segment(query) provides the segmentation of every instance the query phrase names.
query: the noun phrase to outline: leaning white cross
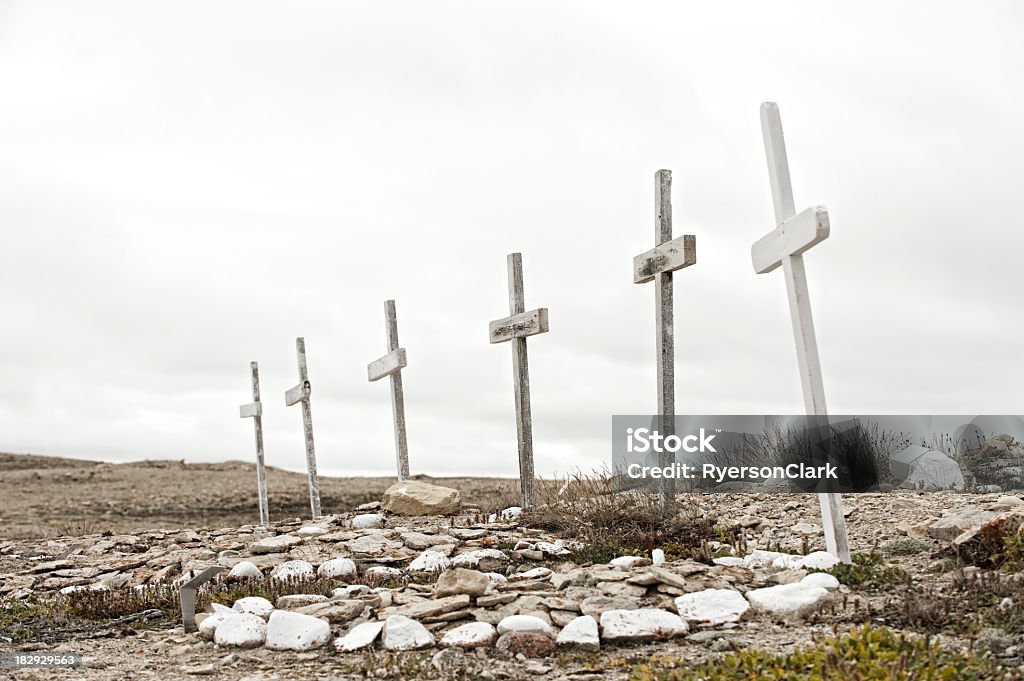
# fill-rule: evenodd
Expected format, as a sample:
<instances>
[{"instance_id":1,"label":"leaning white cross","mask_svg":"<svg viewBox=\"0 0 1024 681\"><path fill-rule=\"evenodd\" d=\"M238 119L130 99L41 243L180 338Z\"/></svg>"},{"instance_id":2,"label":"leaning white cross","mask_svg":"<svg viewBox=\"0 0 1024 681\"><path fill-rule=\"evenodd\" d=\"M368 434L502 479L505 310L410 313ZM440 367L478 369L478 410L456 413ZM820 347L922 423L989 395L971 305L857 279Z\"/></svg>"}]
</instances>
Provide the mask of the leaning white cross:
<instances>
[{"instance_id":1,"label":"leaning white cross","mask_svg":"<svg viewBox=\"0 0 1024 681\"><path fill-rule=\"evenodd\" d=\"M534 499L534 467L528 363L526 337L548 332L549 328L547 307L525 312L522 260L520 252L507 255L510 316L489 323L489 336L491 344L511 341L513 350L513 368L522 505L526 507L532 506Z\"/></svg>"},{"instance_id":2,"label":"leaning white cross","mask_svg":"<svg viewBox=\"0 0 1024 681\"><path fill-rule=\"evenodd\" d=\"M751 251L754 270L758 274L770 272L781 265L785 278L806 411L809 415L826 416L827 412L821 370L809 300L808 287L802 254L828 237L830 228L828 214L824 206L815 206L796 214L786 151L779 111L776 103L766 102L761 105L761 124L769 172L777 228L754 244ZM818 494L827 551L844 562L850 562L850 552L841 496L835 492Z\"/></svg>"},{"instance_id":3,"label":"leaning white cross","mask_svg":"<svg viewBox=\"0 0 1024 681\"><path fill-rule=\"evenodd\" d=\"M388 353L367 366L368 381L373 382L385 377L390 377L391 398L394 426L398 476L399 481L409 479L409 465L404 404L404 397L401 370L407 366L406 350L399 347L395 300L387 300L385 304L385 313Z\"/></svg>"},{"instance_id":4,"label":"leaning white cross","mask_svg":"<svg viewBox=\"0 0 1024 681\"><path fill-rule=\"evenodd\" d=\"M658 414L657 432L666 437L675 434L673 297L673 271L696 264L695 235L685 235L672 240L671 185L671 171L662 169L656 172L655 181L656 205L655 248L634 258L634 283L640 284L655 280ZM665 476L661 480L661 506L664 513L671 514L674 509L676 486L674 477ZM673 463L673 454L662 450L659 454L659 467L666 468Z\"/></svg>"},{"instance_id":5,"label":"leaning white cross","mask_svg":"<svg viewBox=\"0 0 1024 681\"><path fill-rule=\"evenodd\" d=\"M291 406L297 403L301 403L303 420L309 489L312 515L314 519L321 517L321 506L312 424L310 404L311 387L309 381L305 349L304 338L298 337L296 343L298 361L299 383L285 393L285 401L287 406Z\"/></svg>"},{"instance_id":6,"label":"leaning white cross","mask_svg":"<svg viewBox=\"0 0 1024 681\"><path fill-rule=\"evenodd\" d=\"M240 405L240 418L253 418L254 423L257 457L257 477L259 501L260 524L266 527L269 523L269 517L267 493L264 458L264 451L262 425L262 405L260 399L258 365L256 361L250 362L252 387L253 403Z\"/></svg>"}]
</instances>

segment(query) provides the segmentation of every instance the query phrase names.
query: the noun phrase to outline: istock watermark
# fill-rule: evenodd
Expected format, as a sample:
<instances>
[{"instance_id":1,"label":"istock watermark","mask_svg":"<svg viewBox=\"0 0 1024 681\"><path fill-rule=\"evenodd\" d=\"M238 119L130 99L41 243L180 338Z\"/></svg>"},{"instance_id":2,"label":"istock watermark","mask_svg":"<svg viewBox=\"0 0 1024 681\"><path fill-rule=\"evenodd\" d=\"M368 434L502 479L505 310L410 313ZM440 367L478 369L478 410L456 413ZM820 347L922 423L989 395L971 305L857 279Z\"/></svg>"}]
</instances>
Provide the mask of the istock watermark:
<instances>
[{"instance_id":1,"label":"istock watermark","mask_svg":"<svg viewBox=\"0 0 1024 681\"><path fill-rule=\"evenodd\" d=\"M612 461L613 483L619 491L644 490L656 491L663 479L676 479L679 492L820 492L855 493L910 489L928 491L952 490L999 491L1024 486L1024 418L1017 416L880 416L676 415L673 419L646 415L613 416Z\"/></svg>"}]
</instances>

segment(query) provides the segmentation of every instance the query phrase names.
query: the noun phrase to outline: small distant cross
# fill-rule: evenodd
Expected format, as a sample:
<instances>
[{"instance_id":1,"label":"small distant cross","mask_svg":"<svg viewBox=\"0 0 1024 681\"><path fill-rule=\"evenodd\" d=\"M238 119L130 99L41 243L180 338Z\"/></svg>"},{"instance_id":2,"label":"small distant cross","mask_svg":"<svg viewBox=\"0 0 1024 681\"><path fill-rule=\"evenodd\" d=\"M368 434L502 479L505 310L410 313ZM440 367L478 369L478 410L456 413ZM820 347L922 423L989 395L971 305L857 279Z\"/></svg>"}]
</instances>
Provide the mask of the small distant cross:
<instances>
[{"instance_id":1,"label":"small distant cross","mask_svg":"<svg viewBox=\"0 0 1024 681\"><path fill-rule=\"evenodd\" d=\"M387 300L385 304L385 313L388 353L367 366L368 380L373 382L385 377L390 377L391 397L394 425L398 477L399 481L409 479L409 463L406 430L403 385L401 371L407 365L406 350L399 347L396 307L394 300Z\"/></svg>"},{"instance_id":2,"label":"small distant cross","mask_svg":"<svg viewBox=\"0 0 1024 681\"><path fill-rule=\"evenodd\" d=\"M513 351L513 372L522 499L523 507L531 507L534 501L534 464L532 434L532 422L527 347L527 336L549 332L547 307L525 312L522 260L520 252L507 255L510 317L490 322L489 331L490 343L511 342Z\"/></svg>"},{"instance_id":3,"label":"small distant cross","mask_svg":"<svg viewBox=\"0 0 1024 681\"><path fill-rule=\"evenodd\" d=\"M299 383L285 393L285 400L287 407L301 402L307 463L308 482L312 515L314 519L321 517L321 508L320 497L310 403L311 387L308 374L304 338L300 337L295 340L298 360Z\"/></svg>"},{"instance_id":4,"label":"small distant cross","mask_svg":"<svg viewBox=\"0 0 1024 681\"><path fill-rule=\"evenodd\" d=\"M262 405L260 399L259 377L257 361L250 362L253 403L240 405L240 418L253 418L254 422L257 456L257 477L259 501L260 524L266 527L269 523L269 516L264 459L264 451L262 425Z\"/></svg>"}]
</instances>

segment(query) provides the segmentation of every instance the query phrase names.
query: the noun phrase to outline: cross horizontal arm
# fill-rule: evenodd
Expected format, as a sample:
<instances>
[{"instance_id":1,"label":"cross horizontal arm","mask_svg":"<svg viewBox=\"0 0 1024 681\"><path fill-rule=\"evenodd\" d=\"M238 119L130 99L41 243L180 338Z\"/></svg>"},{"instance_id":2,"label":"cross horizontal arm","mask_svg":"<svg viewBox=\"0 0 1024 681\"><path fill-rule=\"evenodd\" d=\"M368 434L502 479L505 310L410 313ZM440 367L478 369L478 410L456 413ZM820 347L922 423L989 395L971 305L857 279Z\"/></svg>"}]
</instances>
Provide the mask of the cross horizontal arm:
<instances>
[{"instance_id":1,"label":"cross horizontal arm","mask_svg":"<svg viewBox=\"0 0 1024 681\"><path fill-rule=\"evenodd\" d=\"M489 327L489 335L491 344L509 341L515 338L521 338L548 332L549 331L548 308L540 308L490 322Z\"/></svg>"},{"instance_id":2,"label":"cross horizontal arm","mask_svg":"<svg viewBox=\"0 0 1024 681\"><path fill-rule=\"evenodd\" d=\"M828 238L830 229L828 213L824 206L813 206L786 220L775 230L753 244L751 251L753 266L756 273L767 273L779 267L784 257L800 255L812 247Z\"/></svg>"},{"instance_id":3,"label":"cross horizontal arm","mask_svg":"<svg viewBox=\"0 0 1024 681\"><path fill-rule=\"evenodd\" d=\"M696 248L694 235L685 235L673 240L663 243L648 251L634 258L634 282L639 284L653 280L658 273L670 272L696 264Z\"/></svg>"},{"instance_id":4,"label":"cross horizontal arm","mask_svg":"<svg viewBox=\"0 0 1024 681\"><path fill-rule=\"evenodd\" d=\"M262 415L262 404L258 401L253 403L245 404L240 406L240 418L245 418L258 417Z\"/></svg>"},{"instance_id":5,"label":"cross horizontal arm","mask_svg":"<svg viewBox=\"0 0 1024 681\"><path fill-rule=\"evenodd\" d=\"M367 368L369 382L373 382L399 371L407 366L406 350L403 348L398 348L369 364Z\"/></svg>"},{"instance_id":6,"label":"cross horizontal arm","mask_svg":"<svg viewBox=\"0 0 1024 681\"><path fill-rule=\"evenodd\" d=\"M308 399L311 393L310 381L305 381L286 391L285 399L286 406L291 406Z\"/></svg>"}]
</instances>

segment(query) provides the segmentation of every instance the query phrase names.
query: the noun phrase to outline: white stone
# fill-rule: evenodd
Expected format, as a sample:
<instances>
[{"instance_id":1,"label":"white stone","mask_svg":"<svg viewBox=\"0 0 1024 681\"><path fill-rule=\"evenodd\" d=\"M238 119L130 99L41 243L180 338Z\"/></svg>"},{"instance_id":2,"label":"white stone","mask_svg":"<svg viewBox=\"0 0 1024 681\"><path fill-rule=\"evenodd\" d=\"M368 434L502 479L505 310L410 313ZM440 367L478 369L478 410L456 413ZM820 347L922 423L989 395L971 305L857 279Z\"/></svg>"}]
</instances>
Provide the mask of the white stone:
<instances>
[{"instance_id":1,"label":"white stone","mask_svg":"<svg viewBox=\"0 0 1024 681\"><path fill-rule=\"evenodd\" d=\"M271 579L283 580L292 579L300 579L311 578L315 575L315 571L312 565L308 562L304 560L291 560L280 564L273 569L270 575Z\"/></svg>"},{"instance_id":2,"label":"white stone","mask_svg":"<svg viewBox=\"0 0 1024 681\"><path fill-rule=\"evenodd\" d=\"M629 568L642 566L652 562L648 559L640 556L622 556L612 559L608 564L614 567L629 569Z\"/></svg>"},{"instance_id":3,"label":"white stone","mask_svg":"<svg viewBox=\"0 0 1024 681\"><path fill-rule=\"evenodd\" d=\"M806 575L801 581L802 584L821 587L831 591L839 588L840 584L839 580L830 574L822 572L817 572Z\"/></svg>"},{"instance_id":4,"label":"white stone","mask_svg":"<svg viewBox=\"0 0 1024 681\"><path fill-rule=\"evenodd\" d=\"M529 632L540 633L551 637L553 634L550 624L539 618L531 615L511 615L500 620L497 626L497 630L499 634L503 634L514 631L519 632Z\"/></svg>"},{"instance_id":5,"label":"white stone","mask_svg":"<svg viewBox=\"0 0 1024 681\"><path fill-rule=\"evenodd\" d=\"M644 641L669 638L686 634L689 630L686 622L678 615L659 609L637 609L635 610L607 610L601 613L600 620L603 639L607 641Z\"/></svg>"},{"instance_id":6,"label":"white stone","mask_svg":"<svg viewBox=\"0 0 1024 681\"><path fill-rule=\"evenodd\" d=\"M248 612L239 612L229 615L211 615L208 619L216 617L223 617L222 621L216 626L213 641L219 646L245 648L250 648L262 646L267 636L267 623L262 617Z\"/></svg>"},{"instance_id":7,"label":"white stone","mask_svg":"<svg viewBox=\"0 0 1024 681\"><path fill-rule=\"evenodd\" d=\"M286 551L295 546L301 544L303 540L299 537L287 534L263 538L252 545L250 549L254 554L267 553L276 553Z\"/></svg>"},{"instance_id":8,"label":"white stone","mask_svg":"<svg viewBox=\"0 0 1024 681\"><path fill-rule=\"evenodd\" d=\"M381 514L373 513L368 514L360 514L353 517L351 522L354 529L376 529L383 528L384 524L384 518Z\"/></svg>"},{"instance_id":9,"label":"white stone","mask_svg":"<svg viewBox=\"0 0 1024 681\"><path fill-rule=\"evenodd\" d=\"M662 549L658 548L659 549L653 549L651 556L652 564L657 565L664 563L666 560L665 554Z\"/></svg>"},{"instance_id":10,"label":"white stone","mask_svg":"<svg viewBox=\"0 0 1024 681\"><path fill-rule=\"evenodd\" d=\"M965 481L959 465L952 459L940 452L934 451L929 451L911 464L907 482L924 489L936 489L941 490L954 489L964 489Z\"/></svg>"},{"instance_id":11,"label":"white stone","mask_svg":"<svg viewBox=\"0 0 1024 681\"><path fill-rule=\"evenodd\" d=\"M317 574L322 577L329 578L354 578L357 574L357 566L351 559L342 557L330 559L322 563L317 570Z\"/></svg>"},{"instance_id":12,"label":"white stone","mask_svg":"<svg viewBox=\"0 0 1024 681\"><path fill-rule=\"evenodd\" d=\"M382 579L395 579L403 576L403 572L402 569L385 566L372 566L366 569L365 574L368 577L376 577Z\"/></svg>"},{"instance_id":13,"label":"white stone","mask_svg":"<svg viewBox=\"0 0 1024 681\"><path fill-rule=\"evenodd\" d=\"M548 555L555 556L561 556L570 554L571 552L561 541L553 542L555 543L542 541L535 544L535 550L539 550Z\"/></svg>"},{"instance_id":14,"label":"white stone","mask_svg":"<svg viewBox=\"0 0 1024 681\"><path fill-rule=\"evenodd\" d=\"M594 617L588 615L575 618L564 627L558 635L556 641L557 645L577 648L589 652L597 652L600 648L600 641L597 621Z\"/></svg>"},{"instance_id":15,"label":"white stone","mask_svg":"<svg viewBox=\"0 0 1024 681\"><path fill-rule=\"evenodd\" d=\"M799 582L791 583L752 590L746 593L746 597L755 610L767 613L775 617L788 618L798 618L806 616L816 611L829 600L829 593L824 587Z\"/></svg>"},{"instance_id":16,"label":"white stone","mask_svg":"<svg viewBox=\"0 0 1024 681\"><path fill-rule=\"evenodd\" d=\"M226 617L235 613L229 609L227 612L216 612L203 619L198 626L198 632L201 638L205 640L212 641L214 638L216 630Z\"/></svg>"},{"instance_id":17,"label":"white stone","mask_svg":"<svg viewBox=\"0 0 1024 681\"><path fill-rule=\"evenodd\" d=\"M249 561L241 561L232 567L228 574L228 578L233 579L261 579L263 576L261 570L253 563Z\"/></svg>"},{"instance_id":18,"label":"white stone","mask_svg":"<svg viewBox=\"0 0 1024 681\"><path fill-rule=\"evenodd\" d=\"M331 636L330 625L325 621L319 618L295 612L282 610L275 610L270 616L267 626L266 647L272 650L287 650L304 651L320 647L329 641Z\"/></svg>"},{"instance_id":19,"label":"white stone","mask_svg":"<svg viewBox=\"0 0 1024 681\"><path fill-rule=\"evenodd\" d=\"M741 567L746 565L745 559L740 557L730 557L720 557L712 559L712 562L716 565L731 567Z\"/></svg>"},{"instance_id":20,"label":"white stone","mask_svg":"<svg viewBox=\"0 0 1024 681\"><path fill-rule=\"evenodd\" d=\"M840 562L839 559L825 551L816 551L798 559L793 567L799 569L811 569L826 570L830 569Z\"/></svg>"},{"instance_id":21,"label":"white stone","mask_svg":"<svg viewBox=\"0 0 1024 681\"><path fill-rule=\"evenodd\" d=\"M328 533L327 529L321 526L315 525L311 525L307 526L304 526L295 532L297 536L305 538L315 537Z\"/></svg>"},{"instance_id":22,"label":"white stone","mask_svg":"<svg viewBox=\"0 0 1024 681\"><path fill-rule=\"evenodd\" d=\"M701 591L685 594L675 599L676 608L680 616L687 621L715 626L738 621L750 608L748 601L737 591L730 589L706 589Z\"/></svg>"},{"instance_id":23,"label":"white stone","mask_svg":"<svg viewBox=\"0 0 1024 681\"><path fill-rule=\"evenodd\" d=\"M265 620L269 617L271 612L275 609L273 604L268 600L264 598L256 596L244 597L235 601L232 608L236 612L253 614Z\"/></svg>"},{"instance_id":24,"label":"white stone","mask_svg":"<svg viewBox=\"0 0 1024 681\"><path fill-rule=\"evenodd\" d=\"M376 641L382 630L384 622L365 622L356 626L348 632L345 636L337 638L334 642L335 649L339 652L351 652L371 646Z\"/></svg>"},{"instance_id":25,"label":"white stone","mask_svg":"<svg viewBox=\"0 0 1024 681\"><path fill-rule=\"evenodd\" d=\"M520 579L538 579L548 577L552 574L552 570L545 567L537 567L521 573L517 573L513 578Z\"/></svg>"},{"instance_id":26,"label":"white stone","mask_svg":"<svg viewBox=\"0 0 1024 681\"><path fill-rule=\"evenodd\" d=\"M522 513L523 509L517 506L514 506L503 509L500 514L501 519L507 521L513 521L519 519Z\"/></svg>"},{"instance_id":27,"label":"white stone","mask_svg":"<svg viewBox=\"0 0 1024 681\"><path fill-rule=\"evenodd\" d=\"M497 549L476 549L458 555L453 558L451 565L454 567L478 568L482 562L485 564L497 563L502 565L508 561L508 557L501 551Z\"/></svg>"},{"instance_id":28,"label":"white stone","mask_svg":"<svg viewBox=\"0 0 1024 681\"><path fill-rule=\"evenodd\" d=\"M452 562L447 556L440 552L430 550L426 550L410 563L408 567L408 571L413 572L441 572L450 567Z\"/></svg>"},{"instance_id":29,"label":"white stone","mask_svg":"<svg viewBox=\"0 0 1024 681\"><path fill-rule=\"evenodd\" d=\"M759 568L775 567L781 569L792 569L796 567L796 562L800 557L795 555L778 552L762 550L755 550L744 558L744 567Z\"/></svg>"},{"instance_id":30,"label":"white stone","mask_svg":"<svg viewBox=\"0 0 1024 681\"><path fill-rule=\"evenodd\" d=\"M422 624L417 621L401 615L390 615L383 625L383 639L384 647L389 650L411 650L429 647L434 644L434 637Z\"/></svg>"},{"instance_id":31,"label":"white stone","mask_svg":"<svg viewBox=\"0 0 1024 681\"><path fill-rule=\"evenodd\" d=\"M490 581L492 585L497 585L504 584L508 582L507 576L494 572L487 572L486 575Z\"/></svg>"},{"instance_id":32,"label":"white stone","mask_svg":"<svg viewBox=\"0 0 1024 681\"><path fill-rule=\"evenodd\" d=\"M491 645L497 637L496 629L490 623L478 621L459 626L445 633L440 642L442 646L450 647L469 648L485 647Z\"/></svg>"},{"instance_id":33,"label":"white stone","mask_svg":"<svg viewBox=\"0 0 1024 681\"><path fill-rule=\"evenodd\" d=\"M229 607L219 603L210 603L210 611L213 613L232 614L236 612L232 607Z\"/></svg>"},{"instance_id":34,"label":"white stone","mask_svg":"<svg viewBox=\"0 0 1024 681\"><path fill-rule=\"evenodd\" d=\"M331 593L332 597L337 598L348 599L371 593L371 589L365 585L348 585L346 586L333 589Z\"/></svg>"}]
</instances>

